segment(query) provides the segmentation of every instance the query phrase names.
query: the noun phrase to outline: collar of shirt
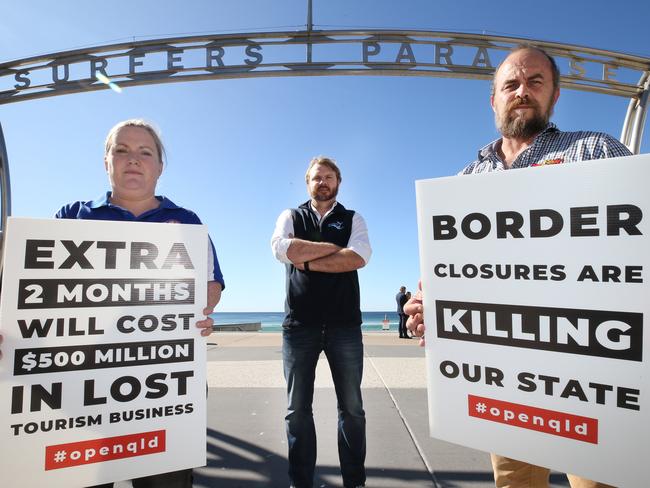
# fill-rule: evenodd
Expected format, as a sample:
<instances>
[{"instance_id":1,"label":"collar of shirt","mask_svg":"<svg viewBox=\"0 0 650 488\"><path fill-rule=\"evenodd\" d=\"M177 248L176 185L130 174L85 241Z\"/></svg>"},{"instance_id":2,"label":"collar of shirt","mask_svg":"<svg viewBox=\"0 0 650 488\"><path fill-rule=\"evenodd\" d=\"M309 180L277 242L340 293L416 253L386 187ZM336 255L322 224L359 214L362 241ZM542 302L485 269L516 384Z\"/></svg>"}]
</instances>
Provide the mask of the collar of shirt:
<instances>
[{"instance_id":1,"label":"collar of shirt","mask_svg":"<svg viewBox=\"0 0 650 488\"><path fill-rule=\"evenodd\" d=\"M502 142L502 138L500 138L483 147L479 150L477 159L480 164L488 160L492 163L493 168L499 166L503 166L503 162L499 155L498 151ZM559 130L554 123L549 122L545 128L535 138L529 147L531 147L537 142L539 138L549 133L556 132ZM520 154L517 158L519 159Z\"/></svg>"},{"instance_id":2,"label":"collar of shirt","mask_svg":"<svg viewBox=\"0 0 650 488\"><path fill-rule=\"evenodd\" d=\"M89 207L94 209L102 207L112 207L110 206L121 208L121 207L112 204L110 201L111 192L107 191L105 194L92 201L88 205ZM163 196L154 196L160 203L159 207L150 211L151 212L156 211L160 209L175 209L180 208L170 200Z\"/></svg>"},{"instance_id":3,"label":"collar of shirt","mask_svg":"<svg viewBox=\"0 0 650 488\"><path fill-rule=\"evenodd\" d=\"M331 208L321 217L320 213L319 212L313 204L314 203L310 201L310 207L311 209L314 213L316 217L318 222L319 222L330 214L338 204L339 203L335 201Z\"/></svg>"}]
</instances>

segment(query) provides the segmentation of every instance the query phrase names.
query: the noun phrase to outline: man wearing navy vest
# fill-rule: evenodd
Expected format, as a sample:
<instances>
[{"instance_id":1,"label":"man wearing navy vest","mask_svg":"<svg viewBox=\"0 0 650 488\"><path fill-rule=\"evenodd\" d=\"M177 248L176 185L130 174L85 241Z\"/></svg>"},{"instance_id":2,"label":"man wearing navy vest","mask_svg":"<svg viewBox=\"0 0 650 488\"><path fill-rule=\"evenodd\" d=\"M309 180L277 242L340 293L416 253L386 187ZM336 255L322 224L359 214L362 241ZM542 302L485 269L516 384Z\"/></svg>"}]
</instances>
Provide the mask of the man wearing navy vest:
<instances>
[{"instance_id":1,"label":"man wearing navy vest","mask_svg":"<svg viewBox=\"0 0 650 488\"><path fill-rule=\"evenodd\" d=\"M305 176L310 199L295 209L285 210L278 218L271 243L275 257L287 265L285 316L283 324L283 359L288 398L288 411L285 418L288 442L289 476L292 488L312 488L316 461L316 437L312 409L316 365L321 351L325 352L331 371L338 402L338 450L343 483L346 488L364 487L365 483L365 457L366 453L365 416L362 403L361 384L363 369L363 347L361 329L360 297L357 270L368 262L371 252L366 224L361 215L344 207L336 201L341 178L340 170L332 158L318 157L311 160Z\"/></svg>"}]
</instances>

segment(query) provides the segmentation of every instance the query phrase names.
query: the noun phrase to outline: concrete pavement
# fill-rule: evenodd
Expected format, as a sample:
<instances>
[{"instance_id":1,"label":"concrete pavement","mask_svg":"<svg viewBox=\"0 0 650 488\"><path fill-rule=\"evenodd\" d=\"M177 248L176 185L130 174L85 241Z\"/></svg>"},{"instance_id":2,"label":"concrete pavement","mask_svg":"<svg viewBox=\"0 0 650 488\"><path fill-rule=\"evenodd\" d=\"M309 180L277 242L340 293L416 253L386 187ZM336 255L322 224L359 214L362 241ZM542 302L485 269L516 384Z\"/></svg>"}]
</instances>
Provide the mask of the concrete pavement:
<instances>
[{"instance_id":1,"label":"concrete pavement","mask_svg":"<svg viewBox=\"0 0 650 488\"><path fill-rule=\"evenodd\" d=\"M282 376L281 333L216 332L208 340L208 466L195 470L195 486L229 488L288 487L285 429L285 384ZM494 486L488 454L430 438L428 428L424 349L418 347L416 340L399 339L394 331L364 333L365 353L363 391L367 422L367 486L379 488L426 487L455 488L485 488ZM342 486L338 464L336 441L336 400L327 362L322 354L317 370L314 400L314 411L318 440L318 457L315 484L318 488ZM568 486L565 476L555 473L551 475L552 487Z\"/></svg>"},{"instance_id":2,"label":"concrete pavement","mask_svg":"<svg viewBox=\"0 0 650 488\"><path fill-rule=\"evenodd\" d=\"M194 470L194 487L242 488L288 487L284 418L286 409L285 385L282 371L281 334L264 332L214 332L208 340L207 376L209 389L208 404L208 466ZM494 486L488 454L434 439L429 437L424 348L419 347L416 340L399 339L395 331L364 332L365 349L363 391L367 423L367 488L486 488ZM327 361L322 354L317 369L313 407L318 439L318 456L314 488L341 487L336 441L336 399ZM551 488L569 487L564 475L551 473ZM115 488L131 488L131 482L115 483Z\"/></svg>"}]
</instances>

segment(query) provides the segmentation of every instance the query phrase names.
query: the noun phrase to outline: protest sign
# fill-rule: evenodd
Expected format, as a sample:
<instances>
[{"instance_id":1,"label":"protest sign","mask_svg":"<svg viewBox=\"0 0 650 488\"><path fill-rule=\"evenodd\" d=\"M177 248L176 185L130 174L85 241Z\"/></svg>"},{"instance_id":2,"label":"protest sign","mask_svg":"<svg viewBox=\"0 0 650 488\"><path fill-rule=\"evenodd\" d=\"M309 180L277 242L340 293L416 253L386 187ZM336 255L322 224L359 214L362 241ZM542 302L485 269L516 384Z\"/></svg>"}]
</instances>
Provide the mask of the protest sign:
<instances>
[{"instance_id":1,"label":"protest sign","mask_svg":"<svg viewBox=\"0 0 650 488\"><path fill-rule=\"evenodd\" d=\"M0 310L3 358L0 362L0 470L13 487L81 487L204 465L206 461L205 343L194 323L201 319L206 300L208 243L206 227L195 225L10 218L7 226Z\"/></svg>"},{"instance_id":2,"label":"protest sign","mask_svg":"<svg viewBox=\"0 0 650 488\"><path fill-rule=\"evenodd\" d=\"M644 334L644 319L650 313L650 289L646 275L649 264L650 155L418 181L417 193L421 270L424 300L431 436L618 486L644 486L649 470L643 460L648 459L649 404L648 332Z\"/></svg>"}]
</instances>

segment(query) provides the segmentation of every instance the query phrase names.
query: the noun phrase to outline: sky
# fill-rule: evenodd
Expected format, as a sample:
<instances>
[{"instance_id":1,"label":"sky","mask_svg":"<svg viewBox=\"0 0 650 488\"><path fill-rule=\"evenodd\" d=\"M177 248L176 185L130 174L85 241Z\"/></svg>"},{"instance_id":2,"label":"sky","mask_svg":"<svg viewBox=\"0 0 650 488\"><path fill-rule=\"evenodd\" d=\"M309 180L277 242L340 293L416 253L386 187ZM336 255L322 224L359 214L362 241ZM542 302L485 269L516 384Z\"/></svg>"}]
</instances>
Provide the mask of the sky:
<instances>
[{"instance_id":1,"label":"sky","mask_svg":"<svg viewBox=\"0 0 650 488\"><path fill-rule=\"evenodd\" d=\"M489 103L489 82L427 77L317 76L219 80L127 88L120 94L107 90L0 105L0 118L9 154L13 216L49 218L66 202L92 199L110 189L103 164L103 141L108 130L118 121L139 116L160 127L169 162L158 184L158 193L196 212L207 226L217 249L227 286L217 311L282 311L284 296L284 267L271 256L270 239L279 212L308 200L303 175L311 157L324 154L338 160L343 175L338 201L362 214L367 221L373 252L370 263L359 272L363 311L393 310L399 286L416 289L419 271L414 180L453 175L475 158L477 149L498 137ZM31 0L27 2L0 0L0 63L40 54L125 41L188 35L305 29L307 0L150 1L116 0L109 2ZM535 2L432 0L313 0L314 29L415 29L489 34L567 43L650 57L650 1L622 0L615 3L597 0ZM552 120L563 130L600 130L619 137L628 103L627 99L564 89ZM646 130L640 152L650 153L650 130Z\"/></svg>"}]
</instances>

